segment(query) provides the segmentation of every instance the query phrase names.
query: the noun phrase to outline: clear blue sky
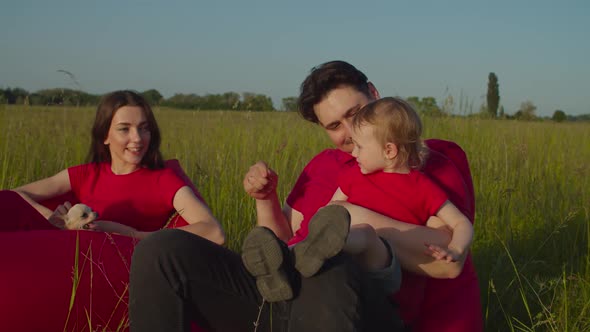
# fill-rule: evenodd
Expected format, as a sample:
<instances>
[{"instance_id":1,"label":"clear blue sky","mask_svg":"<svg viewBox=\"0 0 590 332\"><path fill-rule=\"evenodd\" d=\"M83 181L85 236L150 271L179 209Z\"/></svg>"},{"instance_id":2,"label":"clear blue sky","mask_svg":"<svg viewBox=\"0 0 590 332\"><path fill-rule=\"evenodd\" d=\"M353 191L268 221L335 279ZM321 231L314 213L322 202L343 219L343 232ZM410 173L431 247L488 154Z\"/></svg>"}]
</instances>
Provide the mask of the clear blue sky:
<instances>
[{"instance_id":1,"label":"clear blue sky","mask_svg":"<svg viewBox=\"0 0 590 332\"><path fill-rule=\"evenodd\" d=\"M296 96L301 82L311 67L336 58L349 61L365 72L384 96L433 96L441 103L447 94L453 95L457 103L461 95L474 105L476 110L484 103L489 72L495 72L499 78L501 102L507 113L514 113L523 101L530 100L537 106L537 115L551 115L557 108L571 114L590 113L590 103L586 97L590 92L590 1L520 1L516 0L478 1L393 1L321 1L239 0L195 1L63 1L0 0L0 87L21 87L29 91L57 87L76 88L67 76L56 71L62 69L74 73L84 91L100 94L117 89L127 88L141 91L155 87L167 98L176 93L256 92L271 96L278 107L282 97Z\"/></svg>"}]
</instances>

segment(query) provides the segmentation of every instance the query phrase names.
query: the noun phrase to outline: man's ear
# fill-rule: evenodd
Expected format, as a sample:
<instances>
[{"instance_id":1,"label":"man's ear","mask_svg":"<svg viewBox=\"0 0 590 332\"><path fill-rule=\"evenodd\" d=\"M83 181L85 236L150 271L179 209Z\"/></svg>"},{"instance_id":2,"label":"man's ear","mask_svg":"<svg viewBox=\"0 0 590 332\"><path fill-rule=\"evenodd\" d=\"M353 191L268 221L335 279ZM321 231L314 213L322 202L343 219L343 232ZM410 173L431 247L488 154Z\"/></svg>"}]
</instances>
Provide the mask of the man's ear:
<instances>
[{"instance_id":1,"label":"man's ear","mask_svg":"<svg viewBox=\"0 0 590 332\"><path fill-rule=\"evenodd\" d=\"M386 143L384 151L385 158L389 160L392 160L396 158L398 153L398 149L396 145L393 143L389 142L387 143Z\"/></svg>"},{"instance_id":2,"label":"man's ear","mask_svg":"<svg viewBox=\"0 0 590 332\"><path fill-rule=\"evenodd\" d=\"M368 82L368 85L369 91L372 97L376 100L380 99L380 95L378 91L372 82Z\"/></svg>"}]
</instances>

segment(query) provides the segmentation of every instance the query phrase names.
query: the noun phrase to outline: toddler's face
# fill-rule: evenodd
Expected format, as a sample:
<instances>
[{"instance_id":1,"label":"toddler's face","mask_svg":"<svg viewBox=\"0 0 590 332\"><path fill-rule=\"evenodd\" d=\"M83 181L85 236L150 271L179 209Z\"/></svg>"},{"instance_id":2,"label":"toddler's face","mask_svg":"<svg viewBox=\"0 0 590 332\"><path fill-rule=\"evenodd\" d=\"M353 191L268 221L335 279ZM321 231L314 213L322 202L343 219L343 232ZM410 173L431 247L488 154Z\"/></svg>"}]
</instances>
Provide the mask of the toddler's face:
<instances>
[{"instance_id":1,"label":"toddler's face","mask_svg":"<svg viewBox=\"0 0 590 332\"><path fill-rule=\"evenodd\" d=\"M352 130L352 139L354 146L352 154L356 159L363 174L367 174L382 170L388 165L385 157L384 148L377 138L374 132L374 125L364 124L359 127Z\"/></svg>"}]
</instances>

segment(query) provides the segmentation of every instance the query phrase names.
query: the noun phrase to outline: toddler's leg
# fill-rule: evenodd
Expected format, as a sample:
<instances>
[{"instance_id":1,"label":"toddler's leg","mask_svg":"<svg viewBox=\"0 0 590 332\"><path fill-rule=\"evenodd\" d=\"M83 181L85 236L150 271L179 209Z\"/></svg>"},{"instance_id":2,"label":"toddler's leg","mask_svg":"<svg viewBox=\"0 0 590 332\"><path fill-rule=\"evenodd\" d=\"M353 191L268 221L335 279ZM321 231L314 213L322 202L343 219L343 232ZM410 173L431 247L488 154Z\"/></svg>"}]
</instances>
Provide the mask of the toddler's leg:
<instances>
[{"instance_id":1,"label":"toddler's leg","mask_svg":"<svg viewBox=\"0 0 590 332\"><path fill-rule=\"evenodd\" d=\"M365 270L372 271L380 270L386 267L391 263L392 257L390 251L372 226L368 224L358 224L352 225L343 250L348 253L353 254L357 261Z\"/></svg>"}]
</instances>

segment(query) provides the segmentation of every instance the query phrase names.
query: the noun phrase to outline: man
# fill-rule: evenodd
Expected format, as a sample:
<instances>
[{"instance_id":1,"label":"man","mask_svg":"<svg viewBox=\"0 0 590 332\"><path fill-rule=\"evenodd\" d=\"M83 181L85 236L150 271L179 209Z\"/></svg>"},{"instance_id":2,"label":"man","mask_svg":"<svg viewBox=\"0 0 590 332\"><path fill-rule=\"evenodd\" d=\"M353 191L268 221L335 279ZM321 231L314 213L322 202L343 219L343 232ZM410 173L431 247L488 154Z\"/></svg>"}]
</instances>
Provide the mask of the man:
<instances>
[{"instance_id":1,"label":"man","mask_svg":"<svg viewBox=\"0 0 590 332\"><path fill-rule=\"evenodd\" d=\"M131 329L135 331L162 330L186 331L190 319L211 330L228 331L249 330L258 313L261 297L253 278L247 273L238 255L190 234L173 230L156 234L140 243L135 251L131 270L130 311ZM327 133L337 149L323 151L307 165L282 209L276 191L277 175L262 162L253 165L244 178L244 188L256 201L258 225L270 229L277 238L294 245L306 237L308 229L303 216L311 216L329 201L337 186L338 173L355 162L350 155L353 146L350 138L349 117L358 109L380 95L362 72L346 62L333 61L314 68L302 84L299 100L300 111L305 119L319 124ZM407 303L413 316L406 321L415 331L481 331L481 316L477 283L469 258L463 269L463 262L448 264L436 261L424 254L424 242L445 246L451 238L445 231L398 222L360 207L349 205L347 209L373 226L393 247L398 259L406 270L433 277L445 278L458 277L442 285L427 282L424 298L417 296L414 302L398 298L403 306ZM314 278L300 278L293 271L290 253L279 240L274 247L281 259L277 268L287 271L294 280L299 280L300 287L292 300L280 301L273 305L272 321L274 330L305 331L391 331L399 328L395 308L388 302L370 302L365 295L370 292L364 282L363 273L350 257L339 255L330 260ZM472 194L455 165L443 156L433 153L432 161L427 164L425 172L447 192L454 203L473 221ZM259 331L270 329L268 315L262 312ZM431 328L435 318L448 322ZM231 311L233 324L225 317Z\"/></svg>"},{"instance_id":2,"label":"man","mask_svg":"<svg viewBox=\"0 0 590 332\"><path fill-rule=\"evenodd\" d=\"M307 236L307 224L300 225L305 216L311 216L330 200L337 187L338 173L356 162L350 155L353 149L349 123L354 112L371 101L380 97L378 91L365 75L353 66L343 61L332 61L315 68L302 84L299 100L299 111L306 120L319 124L327 133L337 150L326 150L314 158L304 169L281 212L276 199L257 199L258 224L272 229L278 237L293 245ZM375 227L394 249L404 269L401 291L396 296L405 322L415 331L478 331L482 329L482 317L477 278L469 255L461 261L450 264L434 261L424 254L424 243L437 242L441 240L440 236L421 227L405 227L398 223L392 228L393 220L356 206L347 205L352 214L359 218ZM438 140L426 140L427 145L433 150L423 171L447 192L451 200L473 223L475 204L470 172L464 152L454 143ZM256 183L259 190L273 180L272 176L263 177L268 171L265 164L256 164L250 172L250 182ZM420 286L420 276L427 276L425 288ZM276 222L282 219L285 215L288 222ZM290 231L295 233L290 239Z\"/></svg>"}]
</instances>

